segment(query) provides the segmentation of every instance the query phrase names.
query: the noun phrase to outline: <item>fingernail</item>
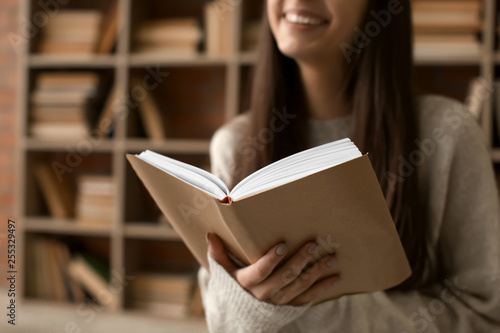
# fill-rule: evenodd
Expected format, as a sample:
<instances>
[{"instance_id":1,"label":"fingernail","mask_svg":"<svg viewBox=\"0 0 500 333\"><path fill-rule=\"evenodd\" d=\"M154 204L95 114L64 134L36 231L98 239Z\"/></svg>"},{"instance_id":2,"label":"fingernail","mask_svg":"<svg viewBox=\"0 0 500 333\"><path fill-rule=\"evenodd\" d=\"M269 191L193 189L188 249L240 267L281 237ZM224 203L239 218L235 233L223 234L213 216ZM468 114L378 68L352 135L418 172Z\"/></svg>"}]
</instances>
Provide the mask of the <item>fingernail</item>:
<instances>
[{"instance_id":1,"label":"fingernail","mask_svg":"<svg viewBox=\"0 0 500 333\"><path fill-rule=\"evenodd\" d=\"M341 279L340 278L339 276L335 276L330 280L331 286L336 286L337 282Z\"/></svg>"},{"instance_id":2,"label":"fingernail","mask_svg":"<svg viewBox=\"0 0 500 333\"><path fill-rule=\"evenodd\" d=\"M287 248L286 244L283 243L279 245L276 250L276 253L281 256L285 254L287 252Z\"/></svg>"},{"instance_id":3,"label":"fingernail","mask_svg":"<svg viewBox=\"0 0 500 333\"><path fill-rule=\"evenodd\" d=\"M338 260L336 257L331 257L333 258L328 259L327 263L326 261L326 266L330 267L336 264Z\"/></svg>"},{"instance_id":4,"label":"fingernail","mask_svg":"<svg viewBox=\"0 0 500 333\"><path fill-rule=\"evenodd\" d=\"M320 248L317 244L311 244L308 249L308 253L311 254L315 254Z\"/></svg>"}]
</instances>

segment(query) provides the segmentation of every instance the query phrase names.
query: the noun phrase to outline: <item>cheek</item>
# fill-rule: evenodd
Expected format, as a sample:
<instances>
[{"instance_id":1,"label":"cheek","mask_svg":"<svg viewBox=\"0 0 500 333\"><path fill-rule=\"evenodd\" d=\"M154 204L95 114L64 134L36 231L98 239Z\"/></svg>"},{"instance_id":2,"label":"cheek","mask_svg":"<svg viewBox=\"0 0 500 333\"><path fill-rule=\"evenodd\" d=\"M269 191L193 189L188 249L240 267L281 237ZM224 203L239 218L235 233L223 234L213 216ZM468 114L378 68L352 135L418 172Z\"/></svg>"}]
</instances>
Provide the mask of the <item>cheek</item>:
<instances>
[{"instance_id":1,"label":"cheek","mask_svg":"<svg viewBox=\"0 0 500 333\"><path fill-rule=\"evenodd\" d=\"M271 28L272 34L276 36L278 26L279 22L280 12L281 14L282 2L284 0L268 0L266 2L267 16L270 28Z\"/></svg>"},{"instance_id":2,"label":"cheek","mask_svg":"<svg viewBox=\"0 0 500 333\"><path fill-rule=\"evenodd\" d=\"M347 42L352 41L355 35L355 28L361 26L368 4L368 0L342 0L338 1L329 1L329 11L334 14L335 19L332 25L331 29L334 30L337 36L337 40Z\"/></svg>"}]
</instances>

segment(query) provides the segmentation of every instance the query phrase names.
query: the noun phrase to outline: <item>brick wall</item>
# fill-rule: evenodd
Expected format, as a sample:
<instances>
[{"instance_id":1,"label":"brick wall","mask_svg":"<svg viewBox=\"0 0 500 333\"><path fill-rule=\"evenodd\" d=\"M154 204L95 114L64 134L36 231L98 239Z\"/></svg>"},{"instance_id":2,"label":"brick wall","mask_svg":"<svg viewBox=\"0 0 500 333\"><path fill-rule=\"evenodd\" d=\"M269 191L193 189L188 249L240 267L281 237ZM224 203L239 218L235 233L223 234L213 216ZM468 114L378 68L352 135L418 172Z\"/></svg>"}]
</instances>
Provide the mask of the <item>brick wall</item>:
<instances>
[{"instance_id":1,"label":"brick wall","mask_svg":"<svg viewBox=\"0 0 500 333\"><path fill-rule=\"evenodd\" d=\"M7 259L6 254L6 228L8 218L15 219L14 212L14 189L16 182L16 175L13 163L15 158L16 130L16 123L15 104L17 83L16 58L15 53L9 42L8 37L9 32L17 32L18 1L10 0L0 0L0 272L1 277L5 271L6 263ZM0 287L5 286L3 277L0 281Z\"/></svg>"}]
</instances>

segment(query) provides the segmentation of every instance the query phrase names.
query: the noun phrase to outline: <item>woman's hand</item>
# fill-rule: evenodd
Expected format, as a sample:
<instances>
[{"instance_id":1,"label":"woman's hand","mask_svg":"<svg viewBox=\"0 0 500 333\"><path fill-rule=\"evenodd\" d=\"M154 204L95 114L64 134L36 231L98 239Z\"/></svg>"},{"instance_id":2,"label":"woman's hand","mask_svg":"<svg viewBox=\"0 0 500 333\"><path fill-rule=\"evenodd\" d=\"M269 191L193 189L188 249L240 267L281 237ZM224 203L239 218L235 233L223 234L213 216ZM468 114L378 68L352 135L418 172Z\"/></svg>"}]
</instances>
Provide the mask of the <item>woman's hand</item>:
<instances>
[{"instance_id":1,"label":"woman's hand","mask_svg":"<svg viewBox=\"0 0 500 333\"><path fill-rule=\"evenodd\" d=\"M237 267L230 259L225 251L223 243L217 235L209 233L207 237L208 243L208 251L211 257L221 265L240 285L257 299L278 305L301 305L309 302L324 290L333 286L339 279L338 274L319 280L321 275L335 264L337 260L335 254L317 258L321 248L313 242L308 242L277 269L275 269L284 257L288 250L284 243L277 244L255 263L243 268Z\"/></svg>"}]
</instances>

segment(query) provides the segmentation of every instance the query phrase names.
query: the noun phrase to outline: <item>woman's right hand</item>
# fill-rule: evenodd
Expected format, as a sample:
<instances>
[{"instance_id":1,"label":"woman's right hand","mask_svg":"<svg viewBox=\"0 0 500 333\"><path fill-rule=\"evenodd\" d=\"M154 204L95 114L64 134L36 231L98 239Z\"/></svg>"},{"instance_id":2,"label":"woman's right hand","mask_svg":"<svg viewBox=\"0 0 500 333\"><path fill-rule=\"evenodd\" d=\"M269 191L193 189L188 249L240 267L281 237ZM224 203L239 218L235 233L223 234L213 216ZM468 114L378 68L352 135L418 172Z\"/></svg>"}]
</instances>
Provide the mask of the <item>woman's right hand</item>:
<instances>
[{"instance_id":1,"label":"woman's right hand","mask_svg":"<svg viewBox=\"0 0 500 333\"><path fill-rule=\"evenodd\" d=\"M276 268L288 251L286 244L282 243L276 245L255 263L243 268L237 267L230 259L224 248L223 243L217 235L211 233L207 234L208 245L208 251L211 257L221 265L241 286L259 300L278 305L302 305L308 303L324 290L330 288L340 279L337 274L320 280L324 272L335 264L337 260L335 254L327 255L318 259L320 248L315 242L307 242L292 256L283 263L280 267Z\"/></svg>"}]
</instances>

